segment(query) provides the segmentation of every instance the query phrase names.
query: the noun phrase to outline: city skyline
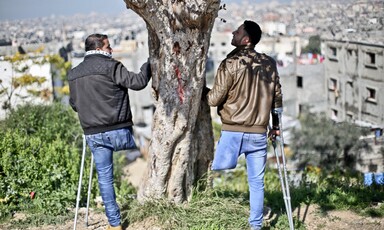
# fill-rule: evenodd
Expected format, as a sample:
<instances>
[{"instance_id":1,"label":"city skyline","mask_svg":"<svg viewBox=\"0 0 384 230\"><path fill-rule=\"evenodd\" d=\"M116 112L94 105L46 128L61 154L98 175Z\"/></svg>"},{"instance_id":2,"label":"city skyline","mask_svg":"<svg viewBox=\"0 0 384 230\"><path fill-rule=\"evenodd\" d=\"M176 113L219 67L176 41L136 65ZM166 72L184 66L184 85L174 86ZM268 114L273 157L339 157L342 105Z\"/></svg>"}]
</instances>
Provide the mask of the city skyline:
<instances>
[{"instance_id":1,"label":"city skyline","mask_svg":"<svg viewBox=\"0 0 384 230\"><path fill-rule=\"evenodd\" d=\"M56 16L69 16L79 14L100 13L110 15L123 13L126 9L125 2L122 0L14 0L10 1L6 0L0 0L0 21L11 20L31 19L34 18ZM221 3L239 3L244 0L222 0ZM247 0L250 2L261 3L267 0ZM278 0L281 2L285 2L288 0Z\"/></svg>"}]
</instances>

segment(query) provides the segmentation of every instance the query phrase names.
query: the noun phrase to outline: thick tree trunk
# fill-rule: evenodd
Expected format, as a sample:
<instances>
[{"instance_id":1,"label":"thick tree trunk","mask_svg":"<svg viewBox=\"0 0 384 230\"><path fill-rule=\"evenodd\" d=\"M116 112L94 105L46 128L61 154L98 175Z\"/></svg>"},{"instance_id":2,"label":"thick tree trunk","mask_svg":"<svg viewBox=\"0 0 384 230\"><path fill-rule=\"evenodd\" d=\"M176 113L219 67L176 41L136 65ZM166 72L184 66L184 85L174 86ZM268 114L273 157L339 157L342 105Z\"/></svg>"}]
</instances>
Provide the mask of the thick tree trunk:
<instances>
[{"instance_id":1,"label":"thick tree trunk","mask_svg":"<svg viewBox=\"0 0 384 230\"><path fill-rule=\"evenodd\" d=\"M144 19L148 27L150 57L152 72L153 93L156 108L152 128L152 138L149 150L148 165L147 171L138 195L141 200L167 198L172 202L179 203L187 200L190 196L193 184L205 174L213 157L213 136L209 108L206 102L200 100L204 84L206 60L212 28L220 6L220 0L125 0L126 5Z\"/></svg>"}]
</instances>

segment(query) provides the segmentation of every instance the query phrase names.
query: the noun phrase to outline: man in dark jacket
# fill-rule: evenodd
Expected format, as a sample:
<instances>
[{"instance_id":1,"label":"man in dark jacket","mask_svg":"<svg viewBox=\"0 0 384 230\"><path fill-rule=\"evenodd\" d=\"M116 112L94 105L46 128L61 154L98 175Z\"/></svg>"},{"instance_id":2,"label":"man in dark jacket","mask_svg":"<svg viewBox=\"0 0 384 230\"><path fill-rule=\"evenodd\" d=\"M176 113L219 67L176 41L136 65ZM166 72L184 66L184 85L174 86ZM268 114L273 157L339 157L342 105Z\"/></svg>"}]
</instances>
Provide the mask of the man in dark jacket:
<instances>
[{"instance_id":1,"label":"man in dark jacket","mask_svg":"<svg viewBox=\"0 0 384 230\"><path fill-rule=\"evenodd\" d=\"M112 50L107 35L97 34L93 34L88 36L85 42L85 58L79 65L69 71L68 76L70 92L70 104L77 113L88 144L94 157L100 190L109 224L108 229L121 229L121 221L120 210L117 204L113 184L113 152L121 150L131 149L136 147L132 134L132 114L130 108L128 89L139 90L145 88L151 77L150 67L148 63L143 64L139 73L135 73L128 71L122 63L112 58Z\"/></svg>"},{"instance_id":2,"label":"man in dark jacket","mask_svg":"<svg viewBox=\"0 0 384 230\"><path fill-rule=\"evenodd\" d=\"M262 33L258 24L252 21L245 21L233 34L232 44L236 47L219 66L213 87L207 94L207 99L210 106L217 106L222 123L221 135L212 165L212 170L221 170L235 168L240 154L245 153L250 194L250 212L249 223L252 229L261 229L263 216L264 182L264 175L267 151L267 129L271 114L274 129L270 131L271 136L278 135L278 116L274 111L281 111L282 103L281 87L275 61L271 57L255 51L255 45L259 42Z\"/></svg>"}]
</instances>

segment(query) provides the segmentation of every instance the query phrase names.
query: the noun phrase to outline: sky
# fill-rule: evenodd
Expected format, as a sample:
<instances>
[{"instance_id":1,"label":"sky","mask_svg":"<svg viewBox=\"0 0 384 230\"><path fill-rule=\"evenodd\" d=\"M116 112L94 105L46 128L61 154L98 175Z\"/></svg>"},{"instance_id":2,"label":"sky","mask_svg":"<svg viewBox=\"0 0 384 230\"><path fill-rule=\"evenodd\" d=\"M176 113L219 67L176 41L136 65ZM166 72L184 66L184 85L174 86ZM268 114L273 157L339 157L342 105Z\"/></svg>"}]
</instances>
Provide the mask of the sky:
<instances>
[{"instance_id":1,"label":"sky","mask_svg":"<svg viewBox=\"0 0 384 230\"><path fill-rule=\"evenodd\" d=\"M88 14L92 12L97 12L109 14L120 13L126 10L125 4L123 0L0 0L0 20L2 21L7 20L24 19L42 17L55 15L57 16L61 15L68 16L78 14Z\"/></svg>"},{"instance_id":2,"label":"sky","mask_svg":"<svg viewBox=\"0 0 384 230\"><path fill-rule=\"evenodd\" d=\"M88 14L92 12L98 12L108 14L118 14L124 12L126 9L125 4L123 0L0 0L0 21L8 20L25 19L41 17L46 17L54 15L58 16L60 15L69 16L77 14ZM222 0L222 3L240 2L243 0ZM261 2L266 0L248 0L250 1Z\"/></svg>"}]
</instances>

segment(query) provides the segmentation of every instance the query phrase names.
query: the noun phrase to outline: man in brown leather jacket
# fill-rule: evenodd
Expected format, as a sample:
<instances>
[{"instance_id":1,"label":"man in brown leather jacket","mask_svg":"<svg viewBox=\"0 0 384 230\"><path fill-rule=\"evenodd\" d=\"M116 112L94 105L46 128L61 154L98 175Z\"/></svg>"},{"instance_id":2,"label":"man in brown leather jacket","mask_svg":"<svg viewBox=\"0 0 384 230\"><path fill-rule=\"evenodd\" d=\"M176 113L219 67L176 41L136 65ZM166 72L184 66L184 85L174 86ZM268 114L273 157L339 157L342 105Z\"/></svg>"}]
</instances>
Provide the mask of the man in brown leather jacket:
<instances>
[{"instance_id":1,"label":"man in brown leather jacket","mask_svg":"<svg viewBox=\"0 0 384 230\"><path fill-rule=\"evenodd\" d=\"M263 217L264 183L264 176L267 152L267 131L272 113L272 125L271 136L278 135L278 116L274 111L282 111L282 100L281 87L275 61L267 55L255 51L255 46L260 40L262 32L258 24L252 21L246 21L233 33L232 45L236 47L219 66L212 89L207 93L207 99L210 106L217 106L222 123L221 135L212 165L212 170L221 170L235 168L240 154L245 153L250 194L250 212L249 223L252 230L261 229Z\"/></svg>"}]
</instances>

